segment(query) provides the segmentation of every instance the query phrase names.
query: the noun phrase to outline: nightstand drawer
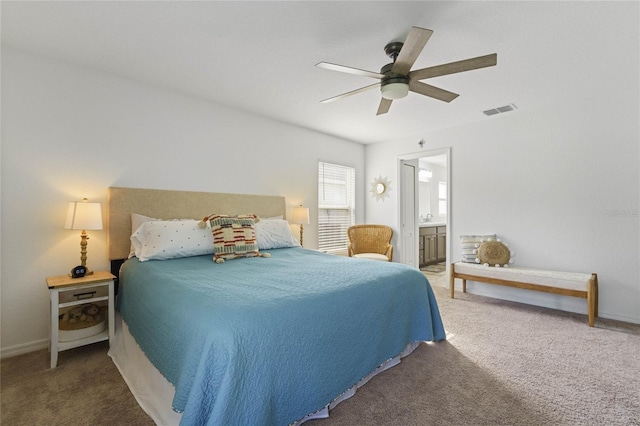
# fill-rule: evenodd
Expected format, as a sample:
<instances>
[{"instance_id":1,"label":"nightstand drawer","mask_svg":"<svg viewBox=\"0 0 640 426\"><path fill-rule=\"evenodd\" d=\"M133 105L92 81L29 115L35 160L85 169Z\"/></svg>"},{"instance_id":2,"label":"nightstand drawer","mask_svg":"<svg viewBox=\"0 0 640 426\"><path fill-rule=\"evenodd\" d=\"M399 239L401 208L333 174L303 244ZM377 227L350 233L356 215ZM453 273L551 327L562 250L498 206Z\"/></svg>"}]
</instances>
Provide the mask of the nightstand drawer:
<instances>
[{"instance_id":1,"label":"nightstand drawer","mask_svg":"<svg viewBox=\"0 0 640 426\"><path fill-rule=\"evenodd\" d=\"M65 290L61 290L59 293L59 303L66 303L79 301L97 298L105 298L109 296L109 289L108 285L101 285L103 286L87 287Z\"/></svg>"}]
</instances>

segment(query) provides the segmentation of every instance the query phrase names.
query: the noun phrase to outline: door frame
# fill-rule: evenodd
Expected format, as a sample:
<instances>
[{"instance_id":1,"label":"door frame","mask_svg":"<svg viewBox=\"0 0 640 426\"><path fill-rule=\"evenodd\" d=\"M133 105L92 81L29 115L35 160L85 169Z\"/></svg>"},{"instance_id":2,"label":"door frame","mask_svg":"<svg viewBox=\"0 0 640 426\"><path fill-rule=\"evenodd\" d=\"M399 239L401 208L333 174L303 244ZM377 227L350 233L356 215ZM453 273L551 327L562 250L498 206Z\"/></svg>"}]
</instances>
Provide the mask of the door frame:
<instances>
[{"instance_id":1,"label":"door frame","mask_svg":"<svg viewBox=\"0 0 640 426\"><path fill-rule=\"evenodd\" d=\"M446 155L447 195L447 209L446 224L447 228L446 239L446 272L449 277L449 273L451 254L451 243L452 215L451 202L452 182L451 178L452 174L451 167L451 147L444 148L434 149L406 154L398 156L397 162L398 176L398 185L402 186L402 165L403 161L417 159L445 154ZM401 231L398 241L403 242L405 237L402 225L402 215L407 204L403 197L403 192L401 186L398 191L398 210L397 214L398 220L397 229ZM415 211L416 207L414 210L414 222L417 228L414 230L413 245L417 254L419 250L419 212ZM415 268L419 268L418 261L418 257L416 256ZM418 177L416 174L416 191L418 187ZM412 205L417 206L416 199Z\"/></svg>"}]
</instances>

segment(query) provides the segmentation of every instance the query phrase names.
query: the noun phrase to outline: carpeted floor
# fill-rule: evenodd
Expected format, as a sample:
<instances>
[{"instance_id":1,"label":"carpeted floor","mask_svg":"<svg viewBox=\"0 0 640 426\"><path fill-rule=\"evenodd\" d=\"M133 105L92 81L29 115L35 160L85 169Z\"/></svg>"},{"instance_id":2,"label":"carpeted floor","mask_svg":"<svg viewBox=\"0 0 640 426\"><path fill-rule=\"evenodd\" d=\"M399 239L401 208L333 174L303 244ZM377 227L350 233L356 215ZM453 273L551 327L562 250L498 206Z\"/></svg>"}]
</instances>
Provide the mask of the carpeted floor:
<instances>
[{"instance_id":1,"label":"carpeted floor","mask_svg":"<svg viewBox=\"0 0 640 426\"><path fill-rule=\"evenodd\" d=\"M448 335L448 341L422 345L399 365L374 378L353 397L337 406L329 419L310 421L309 425L627 425L640 425L640 326L598 319L595 328L588 327L584 316L458 293L453 301L441 285L446 281L431 277ZM58 369L50 370L47 350L1 360L1 425L152 425L150 418L140 409L108 356L106 342L60 353Z\"/></svg>"}]
</instances>

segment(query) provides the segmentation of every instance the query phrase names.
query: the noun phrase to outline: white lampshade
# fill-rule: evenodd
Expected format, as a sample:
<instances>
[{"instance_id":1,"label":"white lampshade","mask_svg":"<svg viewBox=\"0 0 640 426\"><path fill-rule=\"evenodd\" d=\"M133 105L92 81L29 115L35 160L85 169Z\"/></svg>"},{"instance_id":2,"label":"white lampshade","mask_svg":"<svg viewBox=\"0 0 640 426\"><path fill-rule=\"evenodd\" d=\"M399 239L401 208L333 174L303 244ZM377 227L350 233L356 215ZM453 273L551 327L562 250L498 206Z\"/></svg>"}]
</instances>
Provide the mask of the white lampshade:
<instances>
[{"instance_id":1,"label":"white lampshade","mask_svg":"<svg viewBox=\"0 0 640 426\"><path fill-rule=\"evenodd\" d=\"M397 99L403 98L407 96L409 91L409 86L405 83L390 83L381 87L381 93L383 98L392 100Z\"/></svg>"},{"instance_id":2,"label":"white lampshade","mask_svg":"<svg viewBox=\"0 0 640 426\"><path fill-rule=\"evenodd\" d=\"M85 198L82 202L70 202L69 205L64 229L82 230L102 230L103 227L100 203L88 203Z\"/></svg>"},{"instance_id":3,"label":"white lampshade","mask_svg":"<svg viewBox=\"0 0 640 426\"><path fill-rule=\"evenodd\" d=\"M306 208L302 206L299 206L294 208L292 214L291 222L295 224L309 224L309 208Z\"/></svg>"}]
</instances>

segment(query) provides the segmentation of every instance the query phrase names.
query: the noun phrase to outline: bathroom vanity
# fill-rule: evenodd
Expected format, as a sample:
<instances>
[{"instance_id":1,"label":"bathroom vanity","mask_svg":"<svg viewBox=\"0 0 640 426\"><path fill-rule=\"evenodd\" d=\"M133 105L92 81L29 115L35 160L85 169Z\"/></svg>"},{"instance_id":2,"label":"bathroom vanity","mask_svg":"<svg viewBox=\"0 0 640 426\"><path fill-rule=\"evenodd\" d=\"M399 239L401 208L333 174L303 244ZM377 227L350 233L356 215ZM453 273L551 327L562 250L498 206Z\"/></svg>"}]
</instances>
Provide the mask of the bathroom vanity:
<instances>
[{"instance_id":1,"label":"bathroom vanity","mask_svg":"<svg viewBox=\"0 0 640 426\"><path fill-rule=\"evenodd\" d=\"M440 223L427 222L419 224L419 267L435 264L446 261L446 223Z\"/></svg>"}]
</instances>

